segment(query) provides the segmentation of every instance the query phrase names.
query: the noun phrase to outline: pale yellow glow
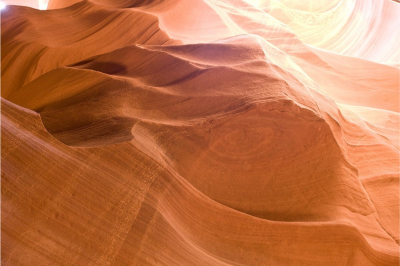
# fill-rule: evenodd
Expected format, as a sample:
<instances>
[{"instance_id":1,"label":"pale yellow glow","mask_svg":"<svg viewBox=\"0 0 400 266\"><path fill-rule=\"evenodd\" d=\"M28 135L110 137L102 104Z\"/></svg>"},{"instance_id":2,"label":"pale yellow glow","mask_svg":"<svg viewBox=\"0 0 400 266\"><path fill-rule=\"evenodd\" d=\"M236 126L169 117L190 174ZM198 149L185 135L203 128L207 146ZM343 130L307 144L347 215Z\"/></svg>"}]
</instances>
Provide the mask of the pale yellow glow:
<instances>
[{"instance_id":1,"label":"pale yellow glow","mask_svg":"<svg viewBox=\"0 0 400 266\"><path fill-rule=\"evenodd\" d=\"M260 7L262 4L263 0L245 0L246 2L256 7Z\"/></svg>"},{"instance_id":2,"label":"pale yellow glow","mask_svg":"<svg viewBox=\"0 0 400 266\"><path fill-rule=\"evenodd\" d=\"M41 10L45 10L47 9L48 1L49 0L39 0L39 9Z\"/></svg>"}]
</instances>

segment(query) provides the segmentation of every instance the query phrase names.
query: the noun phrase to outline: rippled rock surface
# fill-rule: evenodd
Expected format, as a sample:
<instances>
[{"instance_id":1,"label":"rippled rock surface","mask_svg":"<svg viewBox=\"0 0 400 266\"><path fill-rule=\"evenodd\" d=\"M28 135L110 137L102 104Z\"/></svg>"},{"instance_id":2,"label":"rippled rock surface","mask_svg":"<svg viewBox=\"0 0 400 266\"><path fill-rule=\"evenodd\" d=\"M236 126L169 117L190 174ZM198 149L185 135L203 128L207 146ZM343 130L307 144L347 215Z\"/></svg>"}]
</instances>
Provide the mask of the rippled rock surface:
<instances>
[{"instance_id":1,"label":"rippled rock surface","mask_svg":"<svg viewBox=\"0 0 400 266\"><path fill-rule=\"evenodd\" d=\"M7 6L1 13L2 88L1 93L1 135L2 265L348 265L399 265L399 96L400 34L397 28L400 15L400 4L388 0L308 1L148 0L50 0L46 11L20 6Z\"/></svg>"}]
</instances>

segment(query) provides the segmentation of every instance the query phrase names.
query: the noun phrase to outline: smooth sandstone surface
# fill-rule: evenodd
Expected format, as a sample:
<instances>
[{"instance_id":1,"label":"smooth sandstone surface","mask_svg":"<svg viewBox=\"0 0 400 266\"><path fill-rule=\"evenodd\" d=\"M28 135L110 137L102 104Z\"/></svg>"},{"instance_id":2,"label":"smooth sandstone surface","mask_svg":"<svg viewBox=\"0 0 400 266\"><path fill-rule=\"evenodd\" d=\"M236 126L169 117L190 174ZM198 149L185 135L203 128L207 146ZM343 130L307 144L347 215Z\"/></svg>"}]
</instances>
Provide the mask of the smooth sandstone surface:
<instances>
[{"instance_id":1,"label":"smooth sandstone surface","mask_svg":"<svg viewBox=\"0 0 400 266\"><path fill-rule=\"evenodd\" d=\"M399 136L400 132L399 99L400 33L394 29L400 18L400 5L388 0L308 1L146 0L50 0L46 11L20 6L9 6L1 12L2 71L1 110L1 135L2 265L339 265L399 265Z\"/></svg>"}]
</instances>

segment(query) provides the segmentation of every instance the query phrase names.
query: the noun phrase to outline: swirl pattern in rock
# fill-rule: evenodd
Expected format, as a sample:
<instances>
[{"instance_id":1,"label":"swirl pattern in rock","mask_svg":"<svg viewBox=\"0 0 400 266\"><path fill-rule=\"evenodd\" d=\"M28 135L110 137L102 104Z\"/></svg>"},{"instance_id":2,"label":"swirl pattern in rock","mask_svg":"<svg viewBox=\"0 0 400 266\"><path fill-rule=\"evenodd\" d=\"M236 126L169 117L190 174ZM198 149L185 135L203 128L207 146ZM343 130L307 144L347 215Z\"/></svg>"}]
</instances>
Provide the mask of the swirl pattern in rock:
<instances>
[{"instance_id":1,"label":"swirl pattern in rock","mask_svg":"<svg viewBox=\"0 0 400 266\"><path fill-rule=\"evenodd\" d=\"M400 17L400 4L384 0L312 1L273 0L269 1L185 0L146 1L134 0L50 0L46 12L20 6L9 6L1 13L2 55L2 155L2 265L351 265L399 265L399 63L398 32L389 38L396 16Z\"/></svg>"}]
</instances>

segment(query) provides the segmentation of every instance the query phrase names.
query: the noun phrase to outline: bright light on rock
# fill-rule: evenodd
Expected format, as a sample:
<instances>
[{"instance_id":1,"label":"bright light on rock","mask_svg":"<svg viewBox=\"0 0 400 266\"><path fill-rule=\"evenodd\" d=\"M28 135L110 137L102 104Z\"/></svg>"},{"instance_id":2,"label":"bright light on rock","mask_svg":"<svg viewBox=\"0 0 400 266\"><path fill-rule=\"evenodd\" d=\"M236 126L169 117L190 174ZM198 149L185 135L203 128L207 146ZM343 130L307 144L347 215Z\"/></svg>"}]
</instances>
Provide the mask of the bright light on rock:
<instances>
[{"instance_id":1,"label":"bright light on rock","mask_svg":"<svg viewBox=\"0 0 400 266\"><path fill-rule=\"evenodd\" d=\"M41 10L45 10L47 9L48 1L49 0L39 0L39 9Z\"/></svg>"},{"instance_id":2,"label":"bright light on rock","mask_svg":"<svg viewBox=\"0 0 400 266\"><path fill-rule=\"evenodd\" d=\"M0 10L2 10L6 8L6 4L4 2L0 2Z\"/></svg>"},{"instance_id":3,"label":"bright light on rock","mask_svg":"<svg viewBox=\"0 0 400 266\"><path fill-rule=\"evenodd\" d=\"M264 0L245 0L246 2L254 6L255 7L260 7L263 1Z\"/></svg>"}]
</instances>

